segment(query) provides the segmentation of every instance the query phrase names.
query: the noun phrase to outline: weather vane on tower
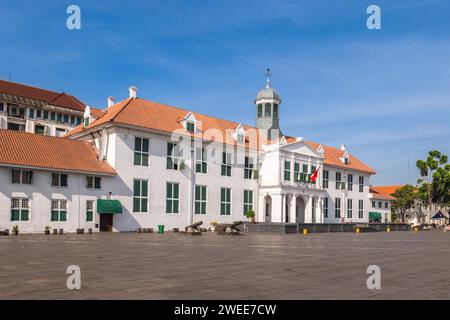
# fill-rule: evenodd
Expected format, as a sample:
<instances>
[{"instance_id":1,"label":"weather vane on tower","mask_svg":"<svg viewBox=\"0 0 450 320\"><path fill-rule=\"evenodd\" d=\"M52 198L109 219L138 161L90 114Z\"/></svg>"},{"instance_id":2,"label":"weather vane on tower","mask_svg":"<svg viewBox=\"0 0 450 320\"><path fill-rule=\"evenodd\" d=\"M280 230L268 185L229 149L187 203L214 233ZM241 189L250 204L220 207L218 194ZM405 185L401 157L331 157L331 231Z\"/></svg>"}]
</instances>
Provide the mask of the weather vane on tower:
<instances>
[{"instance_id":1,"label":"weather vane on tower","mask_svg":"<svg viewBox=\"0 0 450 320\"><path fill-rule=\"evenodd\" d=\"M265 75L267 76L266 84L266 88L269 88L270 86L270 78L272 77L272 73L270 68L267 68Z\"/></svg>"}]
</instances>

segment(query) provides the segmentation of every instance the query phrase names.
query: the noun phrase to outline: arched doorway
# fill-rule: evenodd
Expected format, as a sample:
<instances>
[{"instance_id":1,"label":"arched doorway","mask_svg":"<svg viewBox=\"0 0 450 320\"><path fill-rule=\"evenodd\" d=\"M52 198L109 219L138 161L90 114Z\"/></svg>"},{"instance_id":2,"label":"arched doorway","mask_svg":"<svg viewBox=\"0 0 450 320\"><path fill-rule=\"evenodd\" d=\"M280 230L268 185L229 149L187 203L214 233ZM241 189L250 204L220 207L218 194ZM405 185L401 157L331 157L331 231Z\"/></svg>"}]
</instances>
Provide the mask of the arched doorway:
<instances>
[{"instance_id":1,"label":"arched doorway","mask_svg":"<svg viewBox=\"0 0 450 320\"><path fill-rule=\"evenodd\" d=\"M265 221L266 223L270 223L271 221L271 216L272 200L270 196L268 194L264 199L264 203Z\"/></svg>"},{"instance_id":2,"label":"arched doorway","mask_svg":"<svg viewBox=\"0 0 450 320\"><path fill-rule=\"evenodd\" d=\"M304 199L301 197L297 197L296 200L296 222L299 223L305 223L305 209L306 205Z\"/></svg>"}]
</instances>

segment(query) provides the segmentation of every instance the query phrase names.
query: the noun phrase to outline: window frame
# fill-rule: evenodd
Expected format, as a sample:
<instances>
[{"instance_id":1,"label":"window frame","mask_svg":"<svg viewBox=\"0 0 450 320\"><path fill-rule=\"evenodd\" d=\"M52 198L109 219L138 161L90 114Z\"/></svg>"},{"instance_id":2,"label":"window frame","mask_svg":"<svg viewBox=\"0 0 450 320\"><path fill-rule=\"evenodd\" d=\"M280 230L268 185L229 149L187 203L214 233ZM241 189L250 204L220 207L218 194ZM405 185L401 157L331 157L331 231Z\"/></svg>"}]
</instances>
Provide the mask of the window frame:
<instances>
[{"instance_id":1,"label":"window frame","mask_svg":"<svg viewBox=\"0 0 450 320\"><path fill-rule=\"evenodd\" d=\"M353 219L353 199L347 199L347 218L349 219Z\"/></svg>"},{"instance_id":2,"label":"window frame","mask_svg":"<svg viewBox=\"0 0 450 320\"><path fill-rule=\"evenodd\" d=\"M254 177L254 158L249 156L245 156L244 161L244 179L253 179Z\"/></svg>"},{"instance_id":3,"label":"window frame","mask_svg":"<svg viewBox=\"0 0 450 320\"><path fill-rule=\"evenodd\" d=\"M363 219L364 217L364 200L360 199L358 202L358 217L359 219Z\"/></svg>"},{"instance_id":4,"label":"window frame","mask_svg":"<svg viewBox=\"0 0 450 320\"><path fill-rule=\"evenodd\" d=\"M133 179L133 214L148 214L149 212L149 180L143 179ZM139 189L137 191L136 185L137 187L136 183L138 183L138 187ZM144 189L146 188L146 192L144 192L145 190ZM145 209L144 206L144 202L145 204ZM145 188L144 187L145 184Z\"/></svg>"},{"instance_id":5,"label":"window frame","mask_svg":"<svg viewBox=\"0 0 450 320\"><path fill-rule=\"evenodd\" d=\"M180 214L180 183L174 182L167 182L166 185L166 214ZM171 191L171 195L169 198L169 185L171 186L170 191ZM174 196L175 192L175 185L176 187L177 193L177 197ZM169 202L171 210L169 211ZM178 210L174 210L175 207ZM176 206L174 205L176 202Z\"/></svg>"},{"instance_id":6,"label":"window frame","mask_svg":"<svg viewBox=\"0 0 450 320\"><path fill-rule=\"evenodd\" d=\"M14 184L21 184L32 185L33 183L33 172L34 171L30 170L12 169L11 172L12 177L11 178L11 183ZM15 177L14 173L19 173L19 182L15 181ZM26 176L29 179L24 180ZM26 173L27 175L24 174Z\"/></svg>"},{"instance_id":7,"label":"window frame","mask_svg":"<svg viewBox=\"0 0 450 320\"><path fill-rule=\"evenodd\" d=\"M149 167L150 141L148 138L138 137L140 136L135 136L134 143L134 151L133 156L134 154L133 162L134 166L138 166Z\"/></svg>"},{"instance_id":8,"label":"window frame","mask_svg":"<svg viewBox=\"0 0 450 320\"><path fill-rule=\"evenodd\" d=\"M208 191L208 187L205 185L195 185L194 206L194 214L197 215L206 215L207 213L207 207Z\"/></svg>"},{"instance_id":9,"label":"window frame","mask_svg":"<svg viewBox=\"0 0 450 320\"><path fill-rule=\"evenodd\" d=\"M342 207L341 198L335 198L335 218L341 218L341 211Z\"/></svg>"},{"instance_id":10,"label":"window frame","mask_svg":"<svg viewBox=\"0 0 450 320\"><path fill-rule=\"evenodd\" d=\"M168 141L167 144L166 165L166 169L169 170L179 170L182 157L181 151L178 148L178 143Z\"/></svg>"},{"instance_id":11,"label":"window frame","mask_svg":"<svg viewBox=\"0 0 450 320\"><path fill-rule=\"evenodd\" d=\"M221 176L225 176L230 177L232 176L231 154L231 153L226 152L222 152L221 174Z\"/></svg>"},{"instance_id":12,"label":"window frame","mask_svg":"<svg viewBox=\"0 0 450 320\"><path fill-rule=\"evenodd\" d=\"M243 196L244 196L243 205L244 213L243 211L244 216L248 211L253 211L254 206L253 195L254 197L253 190L244 189L244 193Z\"/></svg>"},{"instance_id":13,"label":"window frame","mask_svg":"<svg viewBox=\"0 0 450 320\"><path fill-rule=\"evenodd\" d=\"M359 192L362 193L364 192L364 185L365 181L364 176L359 176Z\"/></svg>"},{"instance_id":14,"label":"window frame","mask_svg":"<svg viewBox=\"0 0 450 320\"><path fill-rule=\"evenodd\" d=\"M324 200L324 218L328 218L329 210L329 204L328 197L325 197Z\"/></svg>"},{"instance_id":15,"label":"window frame","mask_svg":"<svg viewBox=\"0 0 450 320\"><path fill-rule=\"evenodd\" d=\"M329 170L323 170L323 187L324 189L328 189L329 187Z\"/></svg>"},{"instance_id":16,"label":"window frame","mask_svg":"<svg viewBox=\"0 0 450 320\"><path fill-rule=\"evenodd\" d=\"M206 152L205 148L196 148L195 170L196 173L208 174L208 166L206 156Z\"/></svg>"},{"instance_id":17,"label":"window frame","mask_svg":"<svg viewBox=\"0 0 450 320\"><path fill-rule=\"evenodd\" d=\"M66 200L56 199L52 199L51 202L51 217L50 221L53 222L67 222L68 220L68 201ZM54 203L58 203L56 207L54 207ZM58 217L55 220L54 217ZM63 204L65 205L63 207L62 203ZM61 218L64 217L64 219Z\"/></svg>"},{"instance_id":18,"label":"window frame","mask_svg":"<svg viewBox=\"0 0 450 320\"><path fill-rule=\"evenodd\" d=\"M30 214L31 208L30 201L32 201L28 198L16 197L12 197L11 200L11 210L10 221L13 222L29 222L30 220ZM15 218L15 213L12 211L17 211L17 218ZM19 206L15 206L14 203L16 200ZM26 206L23 204L26 203Z\"/></svg>"},{"instance_id":19,"label":"window frame","mask_svg":"<svg viewBox=\"0 0 450 320\"><path fill-rule=\"evenodd\" d=\"M220 202L220 215L223 216L231 216L232 214L232 189L227 187L221 187Z\"/></svg>"},{"instance_id":20,"label":"window frame","mask_svg":"<svg viewBox=\"0 0 450 320\"><path fill-rule=\"evenodd\" d=\"M95 200L86 200L86 222L94 222L94 216ZM88 204L92 204L92 206L90 209Z\"/></svg>"},{"instance_id":21,"label":"window frame","mask_svg":"<svg viewBox=\"0 0 450 320\"><path fill-rule=\"evenodd\" d=\"M289 160L285 160L284 163L284 181L286 182L290 182L291 180L291 161Z\"/></svg>"}]
</instances>

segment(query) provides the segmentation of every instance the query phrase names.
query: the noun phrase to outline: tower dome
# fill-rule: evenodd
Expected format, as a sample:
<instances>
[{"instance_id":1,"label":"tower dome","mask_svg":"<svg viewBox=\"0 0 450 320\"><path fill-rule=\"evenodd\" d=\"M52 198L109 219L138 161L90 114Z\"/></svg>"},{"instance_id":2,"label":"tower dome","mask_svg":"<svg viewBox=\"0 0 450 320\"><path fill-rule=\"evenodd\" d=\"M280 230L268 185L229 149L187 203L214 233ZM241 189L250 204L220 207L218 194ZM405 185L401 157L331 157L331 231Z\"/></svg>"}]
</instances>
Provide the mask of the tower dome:
<instances>
[{"instance_id":1,"label":"tower dome","mask_svg":"<svg viewBox=\"0 0 450 320\"><path fill-rule=\"evenodd\" d=\"M267 69L266 76L267 76L266 85L264 89L260 90L257 94L255 101L256 109L256 127L261 130L266 137L270 139L276 138L276 136L282 136L279 127L279 106L281 102L281 99L277 91L271 88L270 82L270 78L272 74L270 69Z\"/></svg>"}]
</instances>

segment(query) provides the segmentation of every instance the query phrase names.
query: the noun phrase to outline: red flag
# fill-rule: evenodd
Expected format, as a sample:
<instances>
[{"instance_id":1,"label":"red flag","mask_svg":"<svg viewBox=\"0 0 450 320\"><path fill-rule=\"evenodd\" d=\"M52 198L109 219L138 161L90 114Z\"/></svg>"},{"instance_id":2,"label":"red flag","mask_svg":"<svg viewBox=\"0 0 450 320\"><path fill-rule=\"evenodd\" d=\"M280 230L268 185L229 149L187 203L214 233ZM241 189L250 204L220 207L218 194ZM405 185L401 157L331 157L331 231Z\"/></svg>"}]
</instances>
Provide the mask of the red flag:
<instances>
[{"instance_id":1,"label":"red flag","mask_svg":"<svg viewBox=\"0 0 450 320\"><path fill-rule=\"evenodd\" d=\"M315 183L318 177L319 169L318 167L313 174L312 174L310 178L310 182Z\"/></svg>"}]
</instances>

